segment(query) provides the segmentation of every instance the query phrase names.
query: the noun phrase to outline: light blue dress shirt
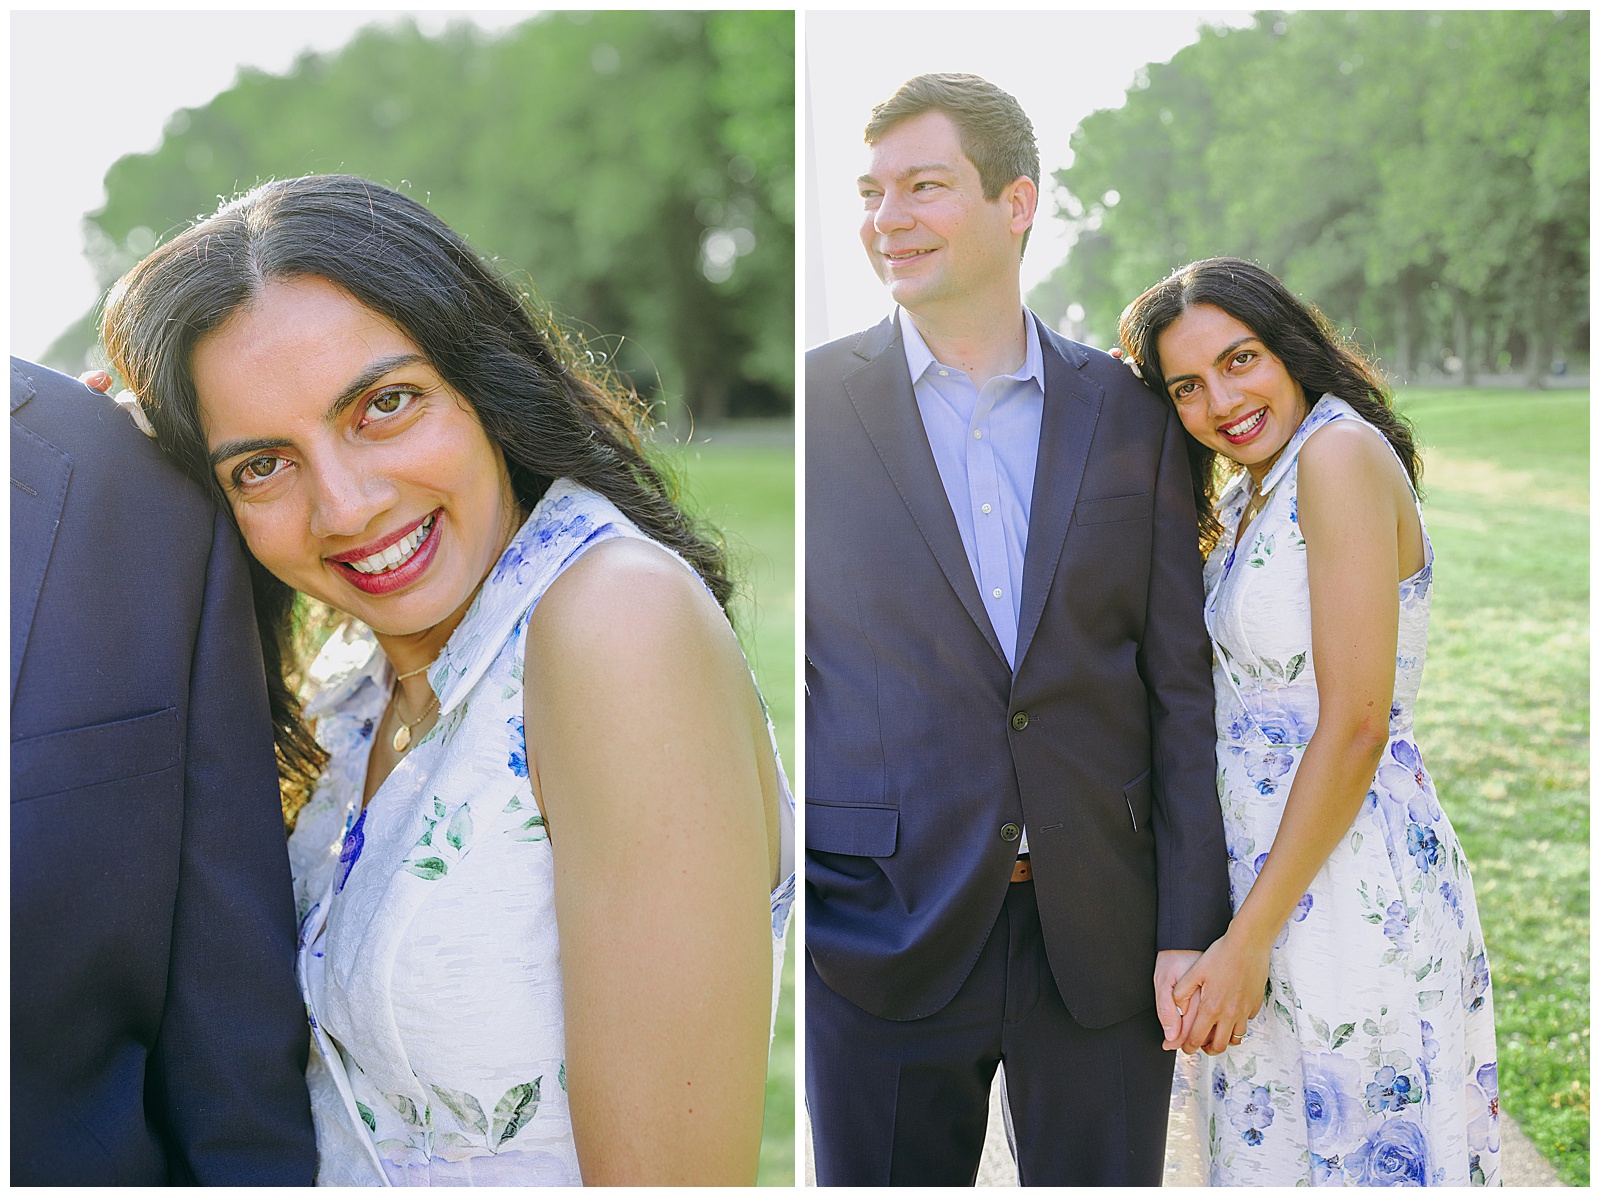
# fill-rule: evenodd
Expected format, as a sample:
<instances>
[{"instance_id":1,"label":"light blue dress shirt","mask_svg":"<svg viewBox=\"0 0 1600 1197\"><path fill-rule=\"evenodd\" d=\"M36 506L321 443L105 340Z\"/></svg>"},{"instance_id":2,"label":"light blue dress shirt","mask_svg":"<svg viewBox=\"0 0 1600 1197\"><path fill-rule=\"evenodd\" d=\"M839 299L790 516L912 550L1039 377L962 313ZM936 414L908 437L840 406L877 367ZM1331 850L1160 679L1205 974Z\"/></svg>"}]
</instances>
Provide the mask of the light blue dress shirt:
<instances>
[{"instance_id":1,"label":"light blue dress shirt","mask_svg":"<svg viewBox=\"0 0 1600 1197\"><path fill-rule=\"evenodd\" d=\"M1008 664L1015 668L1023 569L1044 402L1043 363L1038 331L1031 313L1024 312L1027 348L1024 363L1015 373L990 379L980 391L964 371L938 363L903 308L898 313L906 358L921 419L981 597Z\"/></svg>"}]
</instances>

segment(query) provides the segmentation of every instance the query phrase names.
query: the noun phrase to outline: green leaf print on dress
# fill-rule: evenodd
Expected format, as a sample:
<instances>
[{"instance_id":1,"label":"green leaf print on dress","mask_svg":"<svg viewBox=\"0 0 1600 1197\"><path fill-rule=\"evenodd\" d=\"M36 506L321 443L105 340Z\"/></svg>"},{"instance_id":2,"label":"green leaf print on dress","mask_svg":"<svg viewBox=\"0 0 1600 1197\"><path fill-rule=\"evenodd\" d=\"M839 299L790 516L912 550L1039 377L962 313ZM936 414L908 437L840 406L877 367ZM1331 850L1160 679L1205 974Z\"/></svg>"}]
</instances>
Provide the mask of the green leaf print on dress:
<instances>
[{"instance_id":1,"label":"green leaf print on dress","mask_svg":"<svg viewBox=\"0 0 1600 1197\"><path fill-rule=\"evenodd\" d=\"M497 1104L494 1111L493 1144L496 1148L514 1137L537 1113L542 1076L529 1083L520 1084L508 1090Z\"/></svg>"}]
</instances>

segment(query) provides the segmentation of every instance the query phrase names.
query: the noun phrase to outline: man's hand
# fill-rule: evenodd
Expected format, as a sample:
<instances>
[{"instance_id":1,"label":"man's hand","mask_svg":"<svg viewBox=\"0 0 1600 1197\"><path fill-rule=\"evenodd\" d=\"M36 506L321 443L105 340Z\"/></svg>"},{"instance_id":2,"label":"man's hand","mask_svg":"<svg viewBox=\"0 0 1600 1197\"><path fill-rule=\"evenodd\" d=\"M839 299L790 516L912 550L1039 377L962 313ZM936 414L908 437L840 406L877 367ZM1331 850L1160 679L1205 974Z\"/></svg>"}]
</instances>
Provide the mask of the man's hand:
<instances>
[{"instance_id":1,"label":"man's hand","mask_svg":"<svg viewBox=\"0 0 1600 1197\"><path fill-rule=\"evenodd\" d=\"M1191 950L1167 950L1158 952L1154 973L1154 982L1157 1012L1164 1031L1163 1050L1175 1050L1179 1045L1182 1033L1188 1029L1183 1019L1190 1006L1181 1007L1174 1001L1173 991L1178 982L1201 956L1202 952Z\"/></svg>"}]
</instances>

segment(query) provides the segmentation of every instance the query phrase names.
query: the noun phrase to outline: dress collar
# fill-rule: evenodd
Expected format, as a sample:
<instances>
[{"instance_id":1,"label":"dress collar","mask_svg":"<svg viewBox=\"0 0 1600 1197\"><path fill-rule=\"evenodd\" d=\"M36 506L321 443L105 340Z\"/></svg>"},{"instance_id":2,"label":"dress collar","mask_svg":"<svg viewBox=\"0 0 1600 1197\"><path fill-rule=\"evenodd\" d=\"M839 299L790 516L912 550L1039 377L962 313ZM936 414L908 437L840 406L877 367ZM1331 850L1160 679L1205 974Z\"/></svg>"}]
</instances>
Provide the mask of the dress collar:
<instances>
[{"instance_id":1,"label":"dress collar","mask_svg":"<svg viewBox=\"0 0 1600 1197\"><path fill-rule=\"evenodd\" d=\"M570 480L560 478L552 484L491 569L464 617L429 670L429 683L439 697L441 718L472 689L543 591L575 553L593 539L629 532L639 534L630 520L605 497ZM330 636L307 675L317 689L303 712L310 718L341 708L369 682L387 693L393 681L393 670L370 628L352 619Z\"/></svg>"},{"instance_id":2,"label":"dress collar","mask_svg":"<svg viewBox=\"0 0 1600 1197\"><path fill-rule=\"evenodd\" d=\"M488 668L535 603L573 555L592 541L630 532L641 535L631 521L607 498L568 479L558 479L550 486L489 573L463 619L428 672L429 682L439 698L441 717L461 701Z\"/></svg>"},{"instance_id":3,"label":"dress collar","mask_svg":"<svg viewBox=\"0 0 1600 1197\"><path fill-rule=\"evenodd\" d=\"M1330 393L1324 395L1317 401L1283 449L1264 479L1259 489L1262 495L1268 494L1293 466L1299 451L1306 439L1315 431L1335 419L1356 414L1348 403Z\"/></svg>"}]
</instances>

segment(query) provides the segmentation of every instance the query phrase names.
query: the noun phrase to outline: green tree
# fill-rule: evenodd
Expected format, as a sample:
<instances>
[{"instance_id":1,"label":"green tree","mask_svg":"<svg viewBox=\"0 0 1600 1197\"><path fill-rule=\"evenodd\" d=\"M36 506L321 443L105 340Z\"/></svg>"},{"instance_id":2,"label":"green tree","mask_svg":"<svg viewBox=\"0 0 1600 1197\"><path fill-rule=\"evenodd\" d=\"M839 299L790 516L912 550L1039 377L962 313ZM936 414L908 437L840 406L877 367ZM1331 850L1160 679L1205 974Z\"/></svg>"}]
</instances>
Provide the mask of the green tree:
<instances>
[{"instance_id":1,"label":"green tree","mask_svg":"<svg viewBox=\"0 0 1600 1197\"><path fill-rule=\"evenodd\" d=\"M107 204L85 221L88 249L102 284L108 285L158 242L225 198L268 178L344 171L409 190L482 249L492 251L510 277L541 296L600 353L610 354L644 394L684 399L696 419L793 410L793 14L788 12L631 12L556 13L528 21L493 40L462 24L430 39L409 23L366 29L335 55L306 55L282 78L248 70L207 106L175 113L156 152L123 158L107 173ZM85 340L82 323L57 343L63 357Z\"/></svg>"},{"instance_id":2,"label":"green tree","mask_svg":"<svg viewBox=\"0 0 1600 1197\"><path fill-rule=\"evenodd\" d=\"M1094 113L1074 133L1074 163L1056 176L1063 189L1061 212L1079 231L1073 253L1035 294L1043 305L1084 304L1091 336L1109 342L1123 304L1186 260L1224 253L1258 260L1387 357L1392 372L1409 378L1423 363L1455 358L1464 377L1494 352L1516 343L1531 383L1542 377L1554 350L1587 329L1588 227L1588 13L1579 12L1264 12L1245 30L1210 29L1167 63L1146 67L1120 108Z\"/></svg>"}]
</instances>

